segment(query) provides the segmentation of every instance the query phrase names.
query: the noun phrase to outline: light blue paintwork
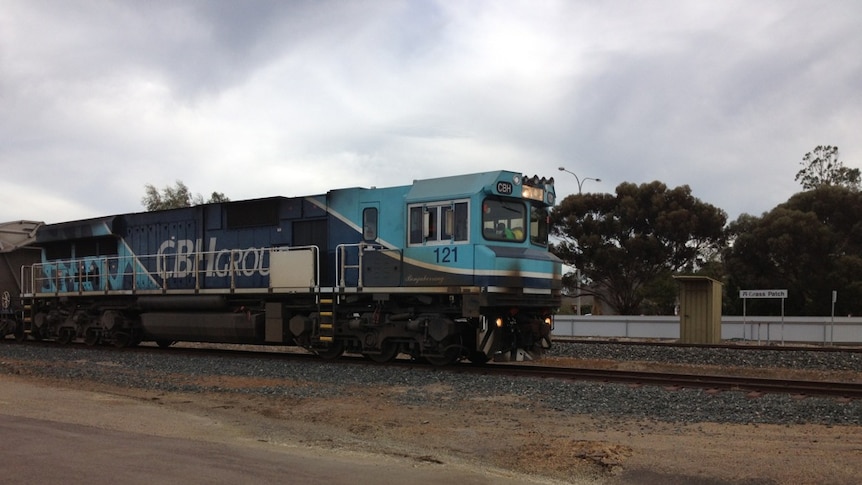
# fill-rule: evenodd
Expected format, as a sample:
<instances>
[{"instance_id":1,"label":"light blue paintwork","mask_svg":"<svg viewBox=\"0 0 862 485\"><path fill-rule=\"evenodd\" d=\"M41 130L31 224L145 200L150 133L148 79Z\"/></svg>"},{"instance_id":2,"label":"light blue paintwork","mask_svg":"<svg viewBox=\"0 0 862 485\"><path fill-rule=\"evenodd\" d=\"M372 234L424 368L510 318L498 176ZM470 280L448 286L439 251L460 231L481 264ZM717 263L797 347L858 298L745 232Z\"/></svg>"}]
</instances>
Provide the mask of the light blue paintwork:
<instances>
[{"instance_id":1,"label":"light blue paintwork","mask_svg":"<svg viewBox=\"0 0 862 485\"><path fill-rule=\"evenodd\" d=\"M414 181L413 185L383 189L348 189L329 192L329 211L354 231L361 234L362 209L376 205L380 212L379 234L376 242L390 249L403 250L404 264L442 275L443 279L431 280L440 284L452 284L485 286L522 285L545 289L558 286L561 272L560 260L548 253L547 248L532 244L528 233L523 242L487 241L482 237L481 209L483 200L489 195L512 196L520 198L523 176L515 172L497 171ZM417 246L410 246L407 241L408 207L412 204L457 201L469 201L470 219L470 237L468 241L436 241ZM546 207L555 197L553 183L547 183L542 186L545 192L545 202L527 201ZM499 246L522 249L501 256L487 246ZM509 184L514 194L500 193L499 183ZM409 274L405 274L405 285L411 286ZM511 279L512 274L518 274L517 281Z\"/></svg>"}]
</instances>

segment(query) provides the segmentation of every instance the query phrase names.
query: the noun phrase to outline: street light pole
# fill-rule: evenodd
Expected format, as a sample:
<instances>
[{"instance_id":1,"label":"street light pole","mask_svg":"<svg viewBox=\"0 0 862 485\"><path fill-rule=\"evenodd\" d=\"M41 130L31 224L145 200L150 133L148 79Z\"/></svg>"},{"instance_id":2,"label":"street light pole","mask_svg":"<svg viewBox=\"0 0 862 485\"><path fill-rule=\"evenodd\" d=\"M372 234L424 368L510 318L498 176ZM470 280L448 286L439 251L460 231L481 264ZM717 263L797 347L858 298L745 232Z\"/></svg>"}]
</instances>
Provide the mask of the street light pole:
<instances>
[{"instance_id":1,"label":"street light pole","mask_svg":"<svg viewBox=\"0 0 862 485\"><path fill-rule=\"evenodd\" d=\"M577 182L578 186L578 193L581 194L583 185L586 181L591 180L598 182L601 182L601 179L598 178L586 177L582 180L578 177L578 175L573 172L568 170L564 167L560 166L557 170L566 172L574 176Z\"/></svg>"},{"instance_id":2,"label":"street light pole","mask_svg":"<svg viewBox=\"0 0 862 485\"><path fill-rule=\"evenodd\" d=\"M557 170L566 172L574 176L577 182L579 195L583 194L582 193L582 188L584 183L588 180L592 180L597 182L601 182L600 178L585 177L582 181L577 174L573 172L568 170L561 166ZM576 302L577 308L576 314L579 316L581 315L581 272L579 268L576 268L577 288L578 293Z\"/></svg>"},{"instance_id":3,"label":"street light pole","mask_svg":"<svg viewBox=\"0 0 862 485\"><path fill-rule=\"evenodd\" d=\"M577 288L578 295L577 293L576 303L577 307L576 315L580 316L582 314L581 309L581 272L579 268L576 268Z\"/></svg>"}]
</instances>

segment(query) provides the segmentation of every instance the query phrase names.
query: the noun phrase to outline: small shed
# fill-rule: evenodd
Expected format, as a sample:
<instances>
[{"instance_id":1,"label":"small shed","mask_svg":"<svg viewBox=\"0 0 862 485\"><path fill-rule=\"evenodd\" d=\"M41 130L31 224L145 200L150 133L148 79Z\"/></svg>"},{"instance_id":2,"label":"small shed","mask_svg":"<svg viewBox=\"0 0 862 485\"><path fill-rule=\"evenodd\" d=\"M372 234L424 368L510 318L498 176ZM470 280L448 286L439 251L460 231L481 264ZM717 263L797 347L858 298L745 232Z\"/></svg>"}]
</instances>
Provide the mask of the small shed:
<instances>
[{"instance_id":1,"label":"small shed","mask_svg":"<svg viewBox=\"0 0 862 485\"><path fill-rule=\"evenodd\" d=\"M715 344L720 343L721 337L722 283L706 276L673 276L680 283L680 341L684 343L705 344Z\"/></svg>"}]
</instances>

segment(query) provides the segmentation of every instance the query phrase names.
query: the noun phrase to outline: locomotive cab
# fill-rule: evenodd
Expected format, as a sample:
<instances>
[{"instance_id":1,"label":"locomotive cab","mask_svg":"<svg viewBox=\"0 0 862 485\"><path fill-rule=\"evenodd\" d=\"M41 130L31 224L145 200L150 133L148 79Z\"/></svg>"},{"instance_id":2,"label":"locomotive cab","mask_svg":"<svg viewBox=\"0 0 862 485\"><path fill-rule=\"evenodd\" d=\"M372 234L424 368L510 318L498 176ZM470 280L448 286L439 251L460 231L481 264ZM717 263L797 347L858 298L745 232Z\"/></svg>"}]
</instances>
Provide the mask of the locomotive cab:
<instances>
[{"instance_id":1,"label":"locomotive cab","mask_svg":"<svg viewBox=\"0 0 862 485\"><path fill-rule=\"evenodd\" d=\"M405 197L407 208L407 240L404 251L403 285L408 286L445 288L452 301L460 305L460 315L447 314L447 318L459 318L471 323L459 327L475 329L475 337L462 334L457 336L478 359L521 360L537 358L542 350L549 347L553 314L559 306L561 280L559 260L548 252L548 209L554 202L553 178L525 177L517 173L502 171L415 182Z\"/></svg>"}]
</instances>

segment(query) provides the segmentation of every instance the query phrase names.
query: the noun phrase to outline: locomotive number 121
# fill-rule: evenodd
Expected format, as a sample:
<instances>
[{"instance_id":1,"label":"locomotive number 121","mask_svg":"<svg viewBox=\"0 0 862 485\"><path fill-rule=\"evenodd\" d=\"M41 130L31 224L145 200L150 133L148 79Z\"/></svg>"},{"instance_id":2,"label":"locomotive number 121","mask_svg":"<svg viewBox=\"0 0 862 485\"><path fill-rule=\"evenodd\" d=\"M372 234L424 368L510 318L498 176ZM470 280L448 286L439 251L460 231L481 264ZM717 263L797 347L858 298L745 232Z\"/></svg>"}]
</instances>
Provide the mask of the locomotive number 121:
<instances>
[{"instance_id":1,"label":"locomotive number 121","mask_svg":"<svg viewBox=\"0 0 862 485\"><path fill-rule=\"evenodd\" d=\"M453 263L458 261L457 256L457 247L452 248L446 247L433 249L436 256L436 263Z\"/></svg>"}]
</instances>

